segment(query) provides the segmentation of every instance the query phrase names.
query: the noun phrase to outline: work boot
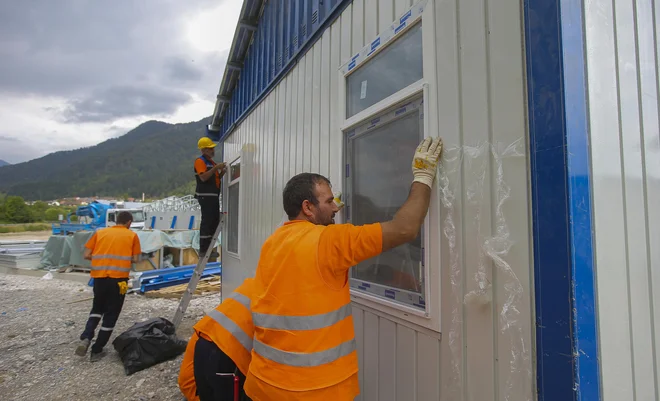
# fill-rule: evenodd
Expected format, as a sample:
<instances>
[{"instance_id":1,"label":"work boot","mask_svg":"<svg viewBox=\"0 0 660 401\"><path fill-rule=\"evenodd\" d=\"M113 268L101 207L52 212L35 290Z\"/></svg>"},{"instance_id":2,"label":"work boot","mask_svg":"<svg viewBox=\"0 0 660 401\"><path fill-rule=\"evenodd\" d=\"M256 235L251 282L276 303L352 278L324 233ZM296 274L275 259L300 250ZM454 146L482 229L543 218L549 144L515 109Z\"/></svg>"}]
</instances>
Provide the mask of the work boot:
<instances>
[{"instance_id":1,"label":"work boot","mask_svg":"<svg viewBox=\"0 0 660 401\"><path fill-rule=\"evenodd\" d=\"M75 350L75 354L79 356L85 356L90 345L90 340L88 339L83 339L79 341L78 345Z\"/></svg>"},{"instance_id":2,"label":"work boot","mask_svg":"<svg viewBox=\"0 0 660 401\"><path fill-rule=\"evenodd\" d=\"M104 351L100 351L102 352L94 353L92 352L90 355L90 362L96 362L100 360L105 356L106 356L106 352Z\"/></svg>"}]
</instances>

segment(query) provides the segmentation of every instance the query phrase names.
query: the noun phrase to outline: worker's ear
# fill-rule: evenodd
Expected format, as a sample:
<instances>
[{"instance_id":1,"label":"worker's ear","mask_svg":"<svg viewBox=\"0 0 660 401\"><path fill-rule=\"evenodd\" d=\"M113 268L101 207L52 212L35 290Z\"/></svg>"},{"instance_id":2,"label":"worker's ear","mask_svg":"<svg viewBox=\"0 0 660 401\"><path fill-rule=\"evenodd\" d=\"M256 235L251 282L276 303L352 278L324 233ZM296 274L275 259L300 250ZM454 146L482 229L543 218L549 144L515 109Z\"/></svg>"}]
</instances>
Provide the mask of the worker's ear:
<instances>
[{"instance_id":1,"label":"worker's ear","mask_svg":"<svg viewBox=\"0 0 660 401\"><path fill-rule=\"evenodd\" d=\"M309 217L313 217L314 215L312 208L314 205L308 200L304 200L302 204L302 212L305 216Z\"/></svg>"}]
</instances>

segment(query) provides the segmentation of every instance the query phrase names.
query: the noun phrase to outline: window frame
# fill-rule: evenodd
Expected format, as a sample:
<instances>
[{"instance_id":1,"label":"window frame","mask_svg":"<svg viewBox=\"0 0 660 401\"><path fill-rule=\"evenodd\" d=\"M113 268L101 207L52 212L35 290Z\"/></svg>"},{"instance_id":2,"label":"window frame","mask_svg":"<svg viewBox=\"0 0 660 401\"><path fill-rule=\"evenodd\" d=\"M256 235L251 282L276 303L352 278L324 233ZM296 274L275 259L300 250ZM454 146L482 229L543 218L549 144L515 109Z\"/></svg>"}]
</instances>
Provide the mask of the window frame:
<instances>
[{"instance_id":1,"label":"window frame","mask_svg":"<svg viewBox=\"0 0 660 401\"><path fill-rule=\"evenodd\" d=\"M241 244L241 239L242 225L240 201L243 188L240 184L243 173L243 167L240 154L228 163L227 175L228 177L226 186L227 200L227 220L225 225L226 229L223 238L227 238L227 244L225 248L228 255L240 260ZM239 184L238 200L239 204L239 209L236 217L238 220L236 237L237 241L236 252L230 251L228 242L230 237L229 213L232 213L229 206L230 201L229 196L229 189L233 186ZM234 178L231 173L231 166L238 163L240 166L240 173L238 178Z\"/></svg>"},{"instance_id":2,"label":"window frame","mask_svg":"<svg viewBox=\"0 0 660 401\"><path fill-rule=\"evenodd\" d=\"M348 136L351 130L359 127L374 118L390 113L412 101L417 101L421 96L423 103L420 113L423 113L423 138L429 137L431 128L429 118L430 88L436 88L436 66L435 53L432 48L435 44L435 22L432 3L427 0L421 0L399 17L387 28L338 69L339 97L338 113L341 123L337 134L342 136L342 185L348 197L352 196L348 181L346 169L349 162ZM422 24L422 78L350 117L347 118L347 80L350 75L418 24ZM441 298L440 259L441 234L439 224L439 216L438 185L435 181L430 206L424 221L422 246L424 250L422 260L424 279L424 309L397 302L379 295L351 288L350 293L353 302L394 316L414 324L440 332L440 302ZM339 217L339 222L347 222L346 212L342 211ZM352 270L349 274L349 282L366 282L353 278ZM430 244L436 244L434 249ZM376 283L369 283L386 287Z\"/></svg>"}]
</instances>

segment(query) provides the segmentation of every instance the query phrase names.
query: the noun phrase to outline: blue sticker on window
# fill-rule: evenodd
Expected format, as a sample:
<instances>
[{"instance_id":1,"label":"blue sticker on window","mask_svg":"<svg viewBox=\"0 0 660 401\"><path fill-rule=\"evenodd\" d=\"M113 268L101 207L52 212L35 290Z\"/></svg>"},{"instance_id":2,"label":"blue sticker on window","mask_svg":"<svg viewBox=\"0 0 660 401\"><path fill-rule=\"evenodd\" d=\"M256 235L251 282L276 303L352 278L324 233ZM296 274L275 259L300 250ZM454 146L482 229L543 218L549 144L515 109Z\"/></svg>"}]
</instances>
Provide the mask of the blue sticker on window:
<instances>
[{"instance_id":1,"label":"blue sticker on window","mask_svg":"<svg viewBox=\"0 0 660 401\"><path fill-rule=\"evenodd\" d=\"M385 292L385 296L388 298L392 299L396 299L396 295L395 291L388 289L386 289Z\"/></svg>"},{"instance_id":2,"label":"blue sticker on window","mask_svg":"<svg viewBox=\"0 0 660 401\"><path fill-rule=\"evenodd\" d=\"M399 109L395 112L395 116L401 115L400 114L405 112L408 109L405 107L403 107Z\"/></svg>"},{"instance_id":3,"label":"blue sticker on window","mask_svg":"<svg viewBox=\"0 0 660 401\"><path fill-rule=\"evenodd\" d=\"M399 22L402 23L406 21L410 16L411 18L411 10L410 10L400 18Z\"/></svg>"}]
</instances>

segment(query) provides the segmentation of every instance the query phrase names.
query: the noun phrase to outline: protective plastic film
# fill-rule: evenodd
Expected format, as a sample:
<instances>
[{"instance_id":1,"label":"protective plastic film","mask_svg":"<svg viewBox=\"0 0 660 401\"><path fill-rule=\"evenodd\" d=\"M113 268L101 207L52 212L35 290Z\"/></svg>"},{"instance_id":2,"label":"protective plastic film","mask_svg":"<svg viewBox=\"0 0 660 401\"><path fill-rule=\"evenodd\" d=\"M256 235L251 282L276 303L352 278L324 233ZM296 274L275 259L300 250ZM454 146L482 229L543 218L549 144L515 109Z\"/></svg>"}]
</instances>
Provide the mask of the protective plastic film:
<instances>
[{"instance_id":1,"label":"protective plastic film","mask_svg":"<svg viewBox=\"0 0 660 401\"><path fill-rule=\"evenodd\" d=\"M521 138L509 144L495 143L483 143L473 146L446 148L437 177L442 208L442 234L447 242L443 250L450 255L443 257L443 263L449 263L448 272L443 268L443 280L450 280L451 294L442 298L451 305L443 305L443 313L450 313L450 319L443 317L443 340L448 342L451 360L451 371L443 373L443 400L465 400L465 382L468 369L464 357L466 326L464 317L468 308L493 308L500 333L499 341L505 340L509 342L510 355L498 355L499 366L509 366L511 372L499 372L500 392L506 400L531 400L528 388L532 379L531 348L526 339L531 337L521 320L520 306L530 301L524 298L524 287L507 258L514 241L511 234L503 206L510 197L511 189L505 180L504 165L512 158L525 157L525 141ZM471 255L470 261L476 260L476 272L466 277L465 246L470 241L478 241L478 255ZM493 283L488 279L491 271L497 274L497 292L499 301L493 307ZM472 237L461 240L462 230L468 232ZM456 225L463 223L459 233ZM466 287L476 288L467 292Z\"/></svg>"}]
</instances>

